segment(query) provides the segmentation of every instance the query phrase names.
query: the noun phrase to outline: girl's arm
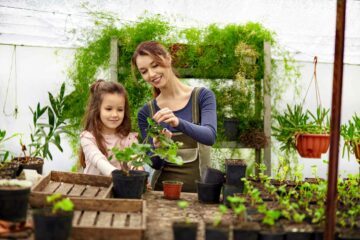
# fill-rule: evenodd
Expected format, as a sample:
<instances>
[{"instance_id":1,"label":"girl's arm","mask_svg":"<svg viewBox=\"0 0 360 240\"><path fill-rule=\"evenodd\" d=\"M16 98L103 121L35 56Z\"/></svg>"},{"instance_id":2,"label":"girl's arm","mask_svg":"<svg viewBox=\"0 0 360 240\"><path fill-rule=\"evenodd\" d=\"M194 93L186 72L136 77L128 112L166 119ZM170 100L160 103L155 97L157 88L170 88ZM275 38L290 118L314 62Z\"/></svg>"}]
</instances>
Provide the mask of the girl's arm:
<instances>
[{"instance_id":1,"label":"girl's arm","mask_svg":"<svg viewBox=\"0 0 360 240\"><path fill-rule=\"evenodd\" d=\"M80 136L80 142L85 156L86 162L86 164L90 164L92 165L100 171L102 175L109 176L110 176L112 171L117 169L116 167L111 164L105 155L101 152L97 146L96 141L94 137L91 133L86 131L87 132L83 132Z\"/></svg>"}]
</instances>

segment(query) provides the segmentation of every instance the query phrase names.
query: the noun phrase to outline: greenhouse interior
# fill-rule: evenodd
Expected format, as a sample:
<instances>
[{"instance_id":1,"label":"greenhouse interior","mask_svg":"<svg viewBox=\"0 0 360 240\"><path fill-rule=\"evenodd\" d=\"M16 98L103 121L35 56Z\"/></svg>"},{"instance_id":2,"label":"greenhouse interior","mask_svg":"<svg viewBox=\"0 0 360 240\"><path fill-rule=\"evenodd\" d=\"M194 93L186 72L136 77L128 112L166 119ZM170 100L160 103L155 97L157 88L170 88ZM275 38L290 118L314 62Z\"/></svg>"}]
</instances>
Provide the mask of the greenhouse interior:
<instances>
[{"instance_id":1,"label":"greenhouse interior","mask_svg":"<svg viewBox=\"0 0 360 240\"><path fill-rule=\"evenodd\" d=\"M86 1L0 0L0 239L59 240L71 239L228 240L307 240L360 239L360 102L357 93L360 88L360 0L244 0L240 1L188 0L90 0Z\"/></svg>"}]
</instances>

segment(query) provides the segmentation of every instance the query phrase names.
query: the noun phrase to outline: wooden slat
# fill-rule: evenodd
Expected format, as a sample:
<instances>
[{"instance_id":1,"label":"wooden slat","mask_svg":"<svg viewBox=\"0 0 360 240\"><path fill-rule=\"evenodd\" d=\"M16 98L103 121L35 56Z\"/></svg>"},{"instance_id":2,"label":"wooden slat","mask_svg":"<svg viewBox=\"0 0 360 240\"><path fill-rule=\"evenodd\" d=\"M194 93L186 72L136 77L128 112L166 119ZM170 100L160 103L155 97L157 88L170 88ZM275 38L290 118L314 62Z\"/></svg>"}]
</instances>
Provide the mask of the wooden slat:
<instances>
[{"instance_id":1,"label":"wooden slat","mask_svg":"<svg viewBox=\"0 0 360 240\"><path fill-rule=\"evenodd\" d=\"M86 186L86 190L83 192L82 197L96 197L96 196L99 191L99 187L90 186Z\"/></svg>"},{"instance_id":2,"label":"wooden slat","mask_svg":"<svg viewBox=\"0 0 360 240\"><path fill-rule=\"evenodd\" d=\"M81 185L75 184L71 191L68 194L68 196L81 196L86 187L85 185Z\"/></svg>"},{"instance_id":3,"label":"wooden slat","mask_svg":"<svg viewBox=\"0 0 360 240\"><path fill-rule=\"evenodd\" d=\"M45 188L41 191L45 193L49 193L51 194L59 187L61 183L60 182L56 182L50 181L45 187Z\"/></svg>"},{"instance_id":4,"label":"wooden slat","mask_svg":"<svg viewBox=\"0 0 360 240\"><path fill-rule=\"evenodd\" d=\"M100 212L98 216L98 218L96 224L97 227L111 227L112 215L113 215L112 212Z\"/></svg>"},{"instance_id":5,"label":"wooden slat","mask_svg":"<svg viewBox=\"0 0 360 240\"><path fill-rule=\"evenodd\" d=\"M79 225L79 226L86 227L94 226L95 220L97 215L97 211L84 211L81 218Z\"/></svg>"},{"instance_id":6,"label":"wooden slat","mask_svg":"<svg viewBox=\"0 0 360 240\"><path fill-rule=\"evenodd\" d=\"M108 190L108 188L103 187L99 187L100 190L97 195L96 198L105 198L107 194Z\"/></svg>"},{"instance_id":7,"label":"wooden slat","mask_svg":"<svg viewBox=\"0 0 360 240\"><path fill-rule=\"evenodd\" d=\"M74 183L72 184L87 185L95 186L108 187L112 182L112 178L107 176L93 175L77 173L62 172L52 171L51 174L51 180L54 181L59 182Z\"/></svg>"},{"instance_id":8,"label":"wooden slat","mask_svg":"<svg viewBox=\"0 0 360 240\"><path fill-rule=\"evenodd\" d=\"M99 211L99 210L103 211L120 212L141 212L143 209L143 203L144 201L136 199L95 199L85 198L79 199L73 198L72 200L75 206L76 211L77 210L84 210L84 209L88 210Z\"/></svg>"},{"instance_id":9,"label":"wooden slat","mask_svg":"<svg viewBox=\"0 0 360 240\"><path fill-rule=\"evenodd\" d=\"M57 188L55 192L58 193L62 194L63 195L67 195L69 191L70 191L73 186L73 184L67 183L61 183L60 187L58 189Z\"/></svg>"},{"instance_id":10,"label":"wooden slat","mask_svg":"<svg viewBox=\"0 0 360 240\"><path fill-rule=\"evenodd\" d=\"M126 222L127 214L125 213L115 213L114 216L113 223L113 227L120 228L124 227Z\"/></svg>"},{"instance_id":11,"label":"wooden slat","mask_svg":"<svg viewBox=\"0 0 360 240\"><path fill-rule=\"evenodd\" d=\"M40 191L44 189L50 181L51 179L51 177L49 173L46 177L44 177L40 180L32 187L31 191Z\"/></svg>"},{"instance_id":12,"label":"wooden slat","mask_svg":"<svg viewBox=\"0 0 360 240\"><path fill-rule=\"evenodd\" d=\"M141 226L141 222L142 214L140 213L133 213L129 214L130 217L129 222L129 226L132 227L139 227Z\"/></svg>"},{"instance_id":13,"label":"wooden slat","mask_svg":"<svg viewBox=\"0 0 360 240\"><path fill-rule=\"evenodd\" d=\"M77 225L79 221L79 219L81 216L82 211L74 211L73 221L72 224L73 226L77 226Z\"/></svg>"}]
</instances>

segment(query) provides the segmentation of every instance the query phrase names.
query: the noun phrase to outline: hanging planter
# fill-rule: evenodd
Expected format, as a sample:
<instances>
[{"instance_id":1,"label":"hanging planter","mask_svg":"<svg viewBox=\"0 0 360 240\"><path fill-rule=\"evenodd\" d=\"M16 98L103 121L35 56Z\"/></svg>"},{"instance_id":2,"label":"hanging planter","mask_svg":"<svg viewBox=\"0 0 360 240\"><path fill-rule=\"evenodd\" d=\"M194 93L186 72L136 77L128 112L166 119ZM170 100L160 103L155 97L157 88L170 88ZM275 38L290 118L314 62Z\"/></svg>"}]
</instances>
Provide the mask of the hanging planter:
<instances>
[{"instance_id":1,"label":"hanging planter","mask_svg":"<svg viewBox=\"0 0 360 240\"><path fill-rule=\"evenodd\" d=\"M296 148L301 157L308 158L320 158L321 154L326 153L329 147L330 141L330 135L328 134L299 134L296 138Z\"/></svg>"}]
</instances>

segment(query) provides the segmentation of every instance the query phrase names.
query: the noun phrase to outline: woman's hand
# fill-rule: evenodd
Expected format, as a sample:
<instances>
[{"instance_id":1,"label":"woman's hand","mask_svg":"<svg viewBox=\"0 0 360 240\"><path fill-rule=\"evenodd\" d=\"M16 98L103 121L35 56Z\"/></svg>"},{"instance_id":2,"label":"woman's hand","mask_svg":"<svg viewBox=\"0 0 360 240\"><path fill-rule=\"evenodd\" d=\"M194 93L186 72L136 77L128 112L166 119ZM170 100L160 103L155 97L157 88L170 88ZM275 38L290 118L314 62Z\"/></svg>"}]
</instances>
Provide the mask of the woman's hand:
<instances>
[{"instance_id":1,"label":"woman's hand","mask_svg":"<svg viewBox=\"0 0 360 240\"><path fill-rule=\"evenodd\" d=\"M179 119L174 115L173 111L168 108L165 108L161 109L153 115L153 120L157 122L157 123L164 122L168 124L172 127L177 127L179 124Z\"/></svg>"},{"instance_id":2,"label":"woman's hand","mask_svg":"<svg viewBox=\"0 0 360 240\"><path fill-rule=\"evenodd\" d=\"M164 128L161 133L162 135L163 133L166 137L171 138L172 136L172 132L165 128ZM157 138L156 136L153 140L154 147L156 148L160 147L160 142Z\"/></svg>"}]
</instances>

